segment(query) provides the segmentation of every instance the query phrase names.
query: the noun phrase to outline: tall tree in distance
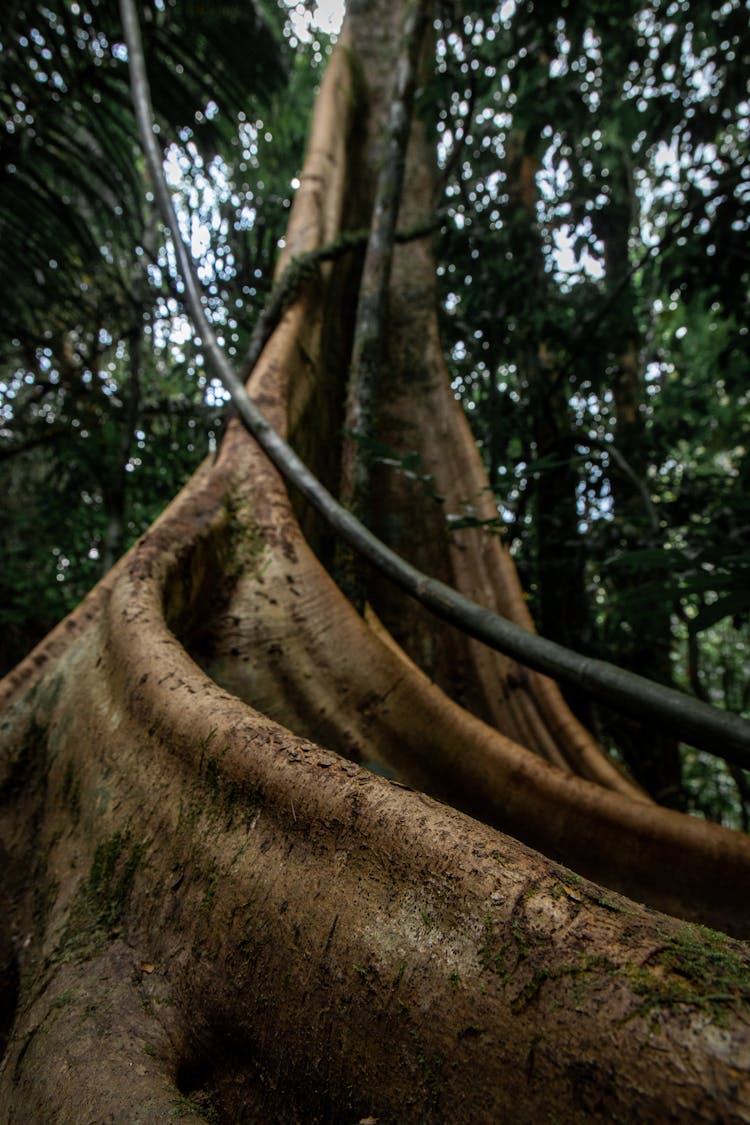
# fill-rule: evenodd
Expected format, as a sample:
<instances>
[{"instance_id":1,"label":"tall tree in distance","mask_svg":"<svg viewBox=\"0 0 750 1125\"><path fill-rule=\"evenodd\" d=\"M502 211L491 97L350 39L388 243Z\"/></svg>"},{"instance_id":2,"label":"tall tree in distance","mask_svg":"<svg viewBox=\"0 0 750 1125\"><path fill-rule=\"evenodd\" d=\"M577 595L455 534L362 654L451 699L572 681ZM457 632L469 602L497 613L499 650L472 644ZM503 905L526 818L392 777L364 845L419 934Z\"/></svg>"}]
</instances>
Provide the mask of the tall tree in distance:
<instances>
[{"instance_id":1,"label":"tall tree in distance","mask_svg":"<svg viewBox=\"0 0 750 1125\"><path fill-rule=\"evenodd\" d=\"M147 532L73 612L2 683L2 776L4 1035L0 1098L11 1120L364 1121L479 1122L633 1118L708 1121L748 1114L750 1083L740 1064L748 1050L748 903L749 843L741 834L658 807L615 766L571 715L553 681L469 637L405 604L378 578L355 607L335 584L332 536L304 499L316 489L238 391L234 402L259 439L233 419L222 442ZM278 324L249 376L248 389L268 421L303 454L316 477L337 488L363 229L370 229L399 48L412 4L359 0L353 3L315 104L308 148L277 272ZM372 519L385 540L532 636L531 621L512 560L497 538L481 530L497 513L470 429L451 388L439 343L433 246L424 230L435 200L430 140L418 100L410 130L371 447L378 455ZM478 520L455 533L449 519L469 498ZM215 347L199 303L196 317L209 356ZM740 762L745 728L729 723ZM418 592L441 592L422 576Z\"/></svg>"}]
</instances>

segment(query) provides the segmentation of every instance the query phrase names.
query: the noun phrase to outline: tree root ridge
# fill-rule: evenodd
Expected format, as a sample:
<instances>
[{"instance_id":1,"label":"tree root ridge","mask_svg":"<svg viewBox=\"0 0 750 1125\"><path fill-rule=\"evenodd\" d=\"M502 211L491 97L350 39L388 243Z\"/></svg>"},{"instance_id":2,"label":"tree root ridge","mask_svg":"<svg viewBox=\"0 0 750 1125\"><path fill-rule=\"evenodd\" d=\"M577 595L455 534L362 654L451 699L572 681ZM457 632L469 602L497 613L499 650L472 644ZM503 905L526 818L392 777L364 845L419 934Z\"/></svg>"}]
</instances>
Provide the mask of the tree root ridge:
<instances>
[{"instance_id":1,"label":"tree root ridge","mask_svg":"<svg viewBox=\"0 0 750 1125\"><path fill-rule=\"evenodd\" d=\"M171 1119L180 1104L180 1094L173 1076L175 1045L158 1009L162 1006L140 987L144 973L133 951L118 939L94 960L60 963L46 988L19 1016L4 1064L2 1105L9 1121L33 1121L45 1125L78 1125L81 1121L150 1122ZM194 1114L183 1117L196 1123L202 1118Z\"/></svg>"},{"instance_id":2,"label":"tree root ridge","mask_svg":"<svg viewBox=\"0 0 750 1125\"><path fill-rule=\"evenodd\" d=\"M121 1100L113 1120L130 1120L144 1104L153 1113L215 1114L218 1122L245 1119L347 1121L361 1119L444 1121L538 1120L550 1111L573 1120L579 1098L595 1121L611 1113L657 1119L674 1102L685 1120L709 1120L749 1095L722 1061L728 1037L738 1058L749 1049L746 1017L731 986L707 1008L705 991L671 996L648 967L655 948L680 939L681 925L608 894L446 806L384 780L284 730L208 680L165 626L162 605L176 571L157 535L143 543L110 592L108 628L70 657L67 684L47 735L54 752L43 800L68 811L41 841L52 873L75 870L75 886L96 891L105 947L62 942L65 955L45 993L18 1017L5 1067L15 1105L35 1116L48 1082L63 1082L58 1121L74 1120L69 1106L82 1104L103 1119L113 1089ZM52 956L60 945L76 894L61 881L41 939ZM20 1058L23 1041L67 992L73 995L54 1009L62 1063L50 1069L44 1030L37 1030ZM157 1041L143 1038L139 977L160 998ZM747 973L747 951L717 935L720 954ZM102 751L93 771L77 714ZM166 523L162 533L185 570L184 546ZM680 1043L674 1071L664 1062L664 1044ZM648 1088L655 1067L662 1073L658 1094ZM216 1062L231 1042L231 1066ZM518 1108L518 1076L524 1075L524 1103ZM31 1089L45 1067L39 1098ZM700 1078L685 1084L685 1066ZM201 526L214 529L220 512Z\"/></svg>"}]
</instances>

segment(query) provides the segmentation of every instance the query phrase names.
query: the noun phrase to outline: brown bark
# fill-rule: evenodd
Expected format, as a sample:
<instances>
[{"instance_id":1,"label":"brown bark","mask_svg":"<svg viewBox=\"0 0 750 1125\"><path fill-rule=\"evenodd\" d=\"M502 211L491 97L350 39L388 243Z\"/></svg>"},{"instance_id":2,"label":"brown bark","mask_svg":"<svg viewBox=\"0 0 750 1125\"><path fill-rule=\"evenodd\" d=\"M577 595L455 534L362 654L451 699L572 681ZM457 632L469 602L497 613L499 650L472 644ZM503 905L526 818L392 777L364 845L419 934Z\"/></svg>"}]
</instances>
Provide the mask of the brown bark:
<instances>
[{"instance_id":1,"label":"brown bark","mask_svg":"<svg viewBox=\"0 0 750 1125\"><path fill-rule=\"evenodd\" d=\"M553 348L549 347L539 326L544 312L545 293L549 291L549 279L545 270L541 236L537 221L539 160L535 152L527 150L527 136L517 131L509 137L507 157L509 204L508 224L520 256L531 262L525 322L528 326L518 348L518 367L527 395L532 437L531 459L546 465L528 485L534 507L538 624L543 635L573 649L585 651L590 640L588 600L585 577L585 552L579 528L577 502L578 470L574 463L575 443L571 413L569 380ZM567 685L564 697L579 718L590 720L590 702L582 690Z\"/></svg>"},{"instance_id":2,"label":"brown bark","mask_svg":"<svg viewBox=\"0 0 750 1125\"><path fill-rule=\"evenodd\" d=\"M617 447L629 467L629 478L615 466L611 479L619 546L624 551L637 551L661 545L661 533L648 497L634 482L647 482L649 455L644 416L644 391L639 349L640 343L631 275L629 245L635 202L628 171L623 157L613 170L612 200L602 224L608 285L618 296L612 331L616 362L613 384ZM635 619L629 633L619 630L618 660L623 665L667 686L673 684L671 661L673 596L670 579L664 572L642 565L619 574L618 584L621 595L630 591L629 616ZM644 750L642 725L633 719L607 715L604 721L636 780L660 802L684 810L686 801L682 781L682 761L677 738L667 732L653 732Z\"/></svg>"},{"instance_id":3,"label":"brown bark","mask_svg":"<svg viewBox=\"0 0 750 1125\"><path fill-rule=\"evenodd\" d=\"M676 912L747 934L749 848L740 835L691 820L642 801L567 714L553 685L437 628L435 650L454 643L498 718L535 749L566 761L564 770L465 711L419 670L372 613L364 621L342 596L303 537L284 485L255 444L233 422L216 463L206 463L147 535L36 652L2 683L0 806L6 1008L15 1009L0 1078L3 1122L203 1120L211 1110L220 1122L456 1122L612 1120L742 1121L750 1115L747 949L741 943L659 914L597 887L497 830L503 828L591 875ZM394 417L422 432L423 456L447 494L484 496L480 461L444 376L430 302L428 247L404 249L393 278L391 351L401 364L420 355L417 377L388 403ZM251 379L251 390L271 421L326 462L328 406L342 395L343 375L328 358L345 356L347 329L330 305L343 286L337 262L288 311ZM332 240L347 213L350 166L346 124L352 107L347 47L337 49L323 85L288 239L289 254ZM512 564L495 540L468 531L450 546L446 570L464 589L528 622ZM387 37L390 4L352 18L351 34L366 67L382 68L366 34ZM386 764L407 783L395 784L358 766L357 761ZM416 322L397 315L410 285ZM409 786L425 790L486 820L485 825Z\"/></svg>"}]
</instances>

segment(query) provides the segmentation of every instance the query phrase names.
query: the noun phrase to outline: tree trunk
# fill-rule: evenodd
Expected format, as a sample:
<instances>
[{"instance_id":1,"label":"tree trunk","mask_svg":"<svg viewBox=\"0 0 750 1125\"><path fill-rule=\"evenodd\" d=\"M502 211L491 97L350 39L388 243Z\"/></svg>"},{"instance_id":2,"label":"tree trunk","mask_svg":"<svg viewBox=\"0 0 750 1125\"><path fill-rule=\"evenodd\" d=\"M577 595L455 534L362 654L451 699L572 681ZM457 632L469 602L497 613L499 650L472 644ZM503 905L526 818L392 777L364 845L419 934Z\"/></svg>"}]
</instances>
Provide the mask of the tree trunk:
<instances>
[{"instance_id":1,"label":"tree trunk","mask_svg":"<svg viewBox=\"0 0 750 1125\"><path fill-rule=\"evenodd\" d=\"M365 619L345 600L306 541L282 481L253 441L232 422L216 460L207 462L152 528L87 598L2 684L1 859L5 908L0 950L6 965L0 1032L7 1038L0 1083L3 1122L158 1121L280 1122L629 1120L742 1121L750 1115L747 948L741 943L638 905L581 877L588 874L662 908L745 936L750 929L748 840L738 834L656 808L623 779L569 715L553 685L416 614L414 656L428 654L455 690L452 652L494 727L462 709L412 661L384 627L390 598L379 583ZM423 243L398 250L392 278L386 428L413 439L443 496L482 496L486 478L446 379L436 338L429 247ZM251 378L251 393L321 475L336 479L335 444L351 329L344 309L351 263L327 264L287 313ZM372 177L353 122L352 54L369 92L366 120L375 131L384 111L379 84L397 34L400 5L356 3L320 90L310 146L288 232L287 255L331 241L352 216L351 178ZM439 506L409 481L388 481L389 505L407 499L411 532L401 543L433 562L456 584L519 621L528 621L511 561L493 538L469 531L448 542ZM415 125L404 206L422 214L423 136ZM331 546L313 519L304 521L322 559ZM389 767L399 784L360 767L360 762Z\"/></svg>"},{"instance_id":2,"label":"tree trunk","mask_svg":"<svg viewBox=\"0 0 750 1125\"><path fill-rule=\"evenodd\" d=\"M585 570L585 551L579 527L577 493L580 477L574 461L575 445L569 382L552 348L548 346L539 327L544 313L544 295L549 290L537 217L539 195L536 178L539 165L535 153L526 151L526 136L515 132L508 146L508 166L509 220L520 256L532 261L526 334L519 348L518 366L526 391L533 438L532 459L543 465L530 483L535 509L538 622L543 635L568 647L583 649L590 638L590 619ZM580 718L590 717L590 704L583 691L567 686L564 697Z\"/></svg>"},{"instance_id":3,"label":"tree trunk","mask_svg":"<svg viewBox=\"0 0 750 1125\"><path fill-rule=\"evenodd\" d=\"M644 414L645 403L639 349L640 340L630 273L629 239L633 221L634 197L624 157L615 169L612 201L602 226L608 286L618 296L611 335L617 360L613 383L617 449L632 473L627 477L614 466L611 481L619 548L625 552L652 549L660 544L661 536L651 509L646 508L641 492L632 479L646 483L649 460ZM672 634L671 617L673 601L670 576L647 565L641 565L618 574L618 595L624 598L623 623L617 634L619 663L663 684L672 685ZM645 744L642 725L633 719L609 715L604 720L634 777L660 802L684 810L685 795L682 783L682 763L677 739L668 732L652 732Z\"/></svg>"}]
</instances>

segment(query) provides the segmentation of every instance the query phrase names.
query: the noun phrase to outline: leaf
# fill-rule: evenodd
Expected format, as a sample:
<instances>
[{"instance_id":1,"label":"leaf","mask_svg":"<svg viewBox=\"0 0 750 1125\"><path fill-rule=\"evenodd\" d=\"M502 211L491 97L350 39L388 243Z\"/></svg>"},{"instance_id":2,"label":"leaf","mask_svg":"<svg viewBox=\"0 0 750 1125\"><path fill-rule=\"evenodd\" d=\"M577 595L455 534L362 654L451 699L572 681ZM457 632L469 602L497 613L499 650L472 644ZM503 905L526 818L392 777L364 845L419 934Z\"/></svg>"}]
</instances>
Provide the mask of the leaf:
<instances>
[{"instance_id":1,"label":"leaf","mask_svg":"<svg viewBox=\"0 0 750 1125\"><path fill-rule=\"evenodd\" d=\"M680 553L657 548L645 548L625 552L609 557L605 562L605 566L615 568L631 570L657 570L668 571L684 569L686 560Z\"/></svg>"},{"instance_id":2,"label":"leaf","mask_svg":"<svg viewBox=\"0 0 750 1125\"><path fill-rule=\"evenodd\" d=\"M750 589L742 589L734 592L719 599L701 610L691 622L691 629L695 632L700 632L708 628L726 617L746 614L750 609Z\"/></svg>"}]
</instances>

